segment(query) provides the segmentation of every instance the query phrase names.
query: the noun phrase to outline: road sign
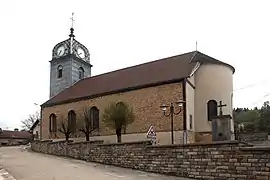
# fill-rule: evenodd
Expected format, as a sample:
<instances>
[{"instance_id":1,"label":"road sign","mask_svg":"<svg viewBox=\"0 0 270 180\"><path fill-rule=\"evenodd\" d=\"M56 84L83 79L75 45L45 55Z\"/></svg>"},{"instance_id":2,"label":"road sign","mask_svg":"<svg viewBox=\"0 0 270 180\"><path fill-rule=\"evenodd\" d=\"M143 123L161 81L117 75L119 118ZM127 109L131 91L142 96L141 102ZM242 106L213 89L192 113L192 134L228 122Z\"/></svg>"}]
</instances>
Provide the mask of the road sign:
<instances>
[{"instance_id":1,"label":"road sign","mask_svg":"<svg viewBox=\"0 0 270 180\"><path fill-rule=\"evenodd\" d=\"M154 145L156 144L156 133L153 126L150 126L150 127L147 133L147 139L148 137L151 141L153 146Z\"/></svg>"},{"instance_id":2,"label":"road sign","mask_svg":"<svg viewBox=\"0 0 270 180\"><path fill-rule=\"evenodd\" d=\"M153 126L150 126L150 127L147 133L147 138L155 138L156 137L156 133Z\"/></svg>"}]
</instances>

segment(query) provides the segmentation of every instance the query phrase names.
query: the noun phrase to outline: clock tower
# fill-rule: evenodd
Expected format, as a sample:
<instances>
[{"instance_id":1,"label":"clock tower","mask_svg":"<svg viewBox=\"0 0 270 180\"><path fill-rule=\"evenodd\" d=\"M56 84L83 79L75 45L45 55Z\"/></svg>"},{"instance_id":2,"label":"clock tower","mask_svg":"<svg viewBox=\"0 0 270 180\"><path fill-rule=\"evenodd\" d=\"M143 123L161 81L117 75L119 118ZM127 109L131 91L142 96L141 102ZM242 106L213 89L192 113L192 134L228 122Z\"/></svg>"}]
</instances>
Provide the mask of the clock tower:
<instances>
[{"instance_id":1,"label":"clock tower","mask_svg":"<svg viewBox=\"0 0 270 180\"><path fill-rule=\"evenodd\" d=\"M68 39L59 43L54 46L52 53L52 59L50 62L50 99L65 89L71 86L75 83L84 78L91 77L91 69L92 65L90 63L90 55L88 49L83 45L76 40L75 39L74 31L73 26L70 30L70 34Z\"/></svg>"}]
</instances>

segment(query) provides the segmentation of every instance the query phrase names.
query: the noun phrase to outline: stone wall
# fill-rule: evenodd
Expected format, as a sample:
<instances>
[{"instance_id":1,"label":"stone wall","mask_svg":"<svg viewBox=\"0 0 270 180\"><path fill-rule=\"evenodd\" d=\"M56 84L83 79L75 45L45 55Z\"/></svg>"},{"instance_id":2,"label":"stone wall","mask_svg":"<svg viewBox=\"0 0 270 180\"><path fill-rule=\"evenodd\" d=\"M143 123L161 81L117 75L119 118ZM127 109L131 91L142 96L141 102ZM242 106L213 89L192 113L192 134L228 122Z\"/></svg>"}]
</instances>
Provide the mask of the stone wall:
<instances>
[{"instance_id":1,"label":"stone wall","mask_svg":"<svg viewBox=\"0 0 270 180\"><path fill-rule=\"evenodd\" d=\"M264 141L268 140L268 133L239 133L241 134L237 134L237 138L240 140L247 141L247 142L260 141Z\"/></svg>"},{"instance_id":2,"label":"stone wall","mask_svg":"<svg viewBox=\"0 0 270 180\"><path fill-rule=\"evenodd\" d=\"M30 141L31 140L19 139L13 139L1 138L0 141L0 146L11 146L24 145L29 143Z\"/></svg>"},{"instance_id":3,"label":"stone wall","mask_svg":"<svg viewBox=\"0 0 270 180\"><path fill-rule=\"evenodd\" d=\"M84 142L77 143L71 142L66 142L36 141L32 143L32 150L36 152L40 152L53 155L64 156L88 161L95 162L146 171L199 179L232 179L230 180L239 179L270 179L270 148L261 147L261 148L239 144L237 141L209 143L209 144L198 143L183 145L152 146L149 141L134 142L113 144L102 144L102 141Z\"/></svg>"}]
</instances>

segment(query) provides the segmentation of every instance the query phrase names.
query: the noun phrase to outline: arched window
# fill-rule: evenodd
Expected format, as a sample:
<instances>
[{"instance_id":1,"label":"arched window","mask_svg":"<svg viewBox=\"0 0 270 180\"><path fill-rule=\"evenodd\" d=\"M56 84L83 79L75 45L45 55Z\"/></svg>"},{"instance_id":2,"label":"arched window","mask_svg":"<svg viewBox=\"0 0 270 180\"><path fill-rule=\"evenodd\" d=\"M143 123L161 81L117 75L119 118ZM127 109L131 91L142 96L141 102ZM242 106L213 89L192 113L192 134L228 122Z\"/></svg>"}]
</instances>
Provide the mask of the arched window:
<instances>
[{"instance_id":1,"label":"arched window","mask_svg":"<svg viewBox=\"0 0 270 180\"><path fill-rule=\"evenodd\" d=\"M217 116L217 101L213 100L209 100L207 103L207 107L208 121L211 121L213 116Z\"/></svg>"},{"instance_id":2,"label":"arched window","mask_svg":"<svg viewBox=\"0 0 270 180\"><path fill-rule=\"evenodd\" d=\"M62 73L63 69L63 68L60 64L57 69L58 73L57 71L58 75L58 78L61 78L62 76L63 71Z\"/></svg>"},{"instance_id":3,"label":"arched window","mask_svg":"<svg viewBox=\"0 0 270 180\"><path fill-rule=\"evenodd\" d=\"M79 69L79 79L83 79L84 77L84 70L81 66Z\"/></svg>"},{"instance_id":4,"label":"arched window","mask_svg":"<svg viewBox=\"0 0 270 180\"><path fill-rule=\"evenodd\" d=\"M91 106L90 113L90 118L92 122L94 130L95 129L99 129L99 111L97 107L93 106L92 108Z\"/></svg>"},{"instance_id":5,"label":"arched window","mask_svg":"<svg viewBox=\"0 0 270 180\"><path fill-rule=\"evenodd\" d=\"M49 131L52 132L57 132L57 122L56 115L55 114L51 114L49 117Z\"/></svg>"},{"instance_id":6,"label":"arched window","mask_svg":"<svg viewBox=\"0 0 270 180\"><path fill-rule=\"evenodd\" d=\"M68 126L74 134L75 131L76 133L76 113L72 110L71 109L68 113Z\"/></svg>"}]
</instances>

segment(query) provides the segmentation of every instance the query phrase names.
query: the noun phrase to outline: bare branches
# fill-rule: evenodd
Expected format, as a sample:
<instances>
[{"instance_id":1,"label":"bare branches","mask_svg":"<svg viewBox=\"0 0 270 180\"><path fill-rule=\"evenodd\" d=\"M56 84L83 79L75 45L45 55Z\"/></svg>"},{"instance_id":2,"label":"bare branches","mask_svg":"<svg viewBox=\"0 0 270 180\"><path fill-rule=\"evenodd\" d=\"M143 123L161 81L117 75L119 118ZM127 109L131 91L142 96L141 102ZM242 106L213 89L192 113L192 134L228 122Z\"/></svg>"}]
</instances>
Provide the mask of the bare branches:
<instances>
[{"instance_id":1,"label":"bare branches","mask_svg":"<svg viewBox=\"0 0 270 180\"><path fill-rule=\"evenodd\" d=\"M27 119L21 121L22 125L22 128L26 130L29 130L36 121L40 119L40 114L38 111L33 114L30 114Z\"/></svg>"},{"instance_id":2,"label":"bare branches","mask_svg":"<svg viewBox=\"0 0 270 180\"><path fill-rule=\"evenodd\" d=\"M62 115L60 118L60 123L61 123L60 125L59 132L65 135L66 141L68 141L72 132L72 129L69 125L68 121L66 121L62 118L64 117Z\"/></svg>"},{"instance_id":3,"label":"bare branches","mask_svg":"<svg viewBox=\"0 0 270 180\"><path fill-rule=\"evenodd\" d=\"M90 118L90 109L86 107L83 108L83 113L82 117L79 121L78 124L79 122L79 131L80 131L85 134L86 141L89 141L90 140L90 136L95 129L93 126L93 120L94 119Z\"/></svg>"}]
</instances>

